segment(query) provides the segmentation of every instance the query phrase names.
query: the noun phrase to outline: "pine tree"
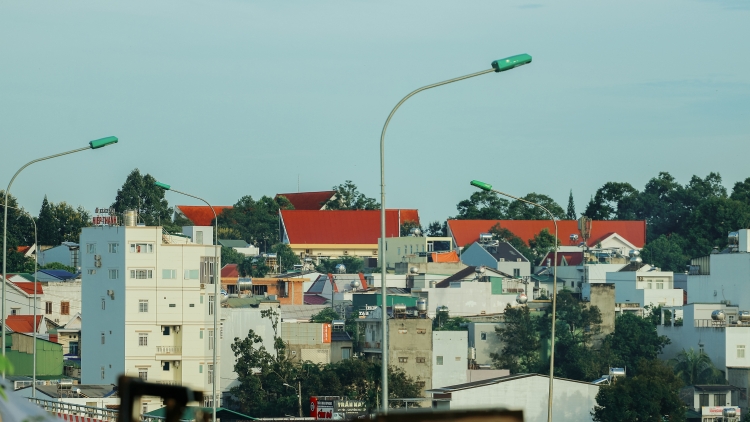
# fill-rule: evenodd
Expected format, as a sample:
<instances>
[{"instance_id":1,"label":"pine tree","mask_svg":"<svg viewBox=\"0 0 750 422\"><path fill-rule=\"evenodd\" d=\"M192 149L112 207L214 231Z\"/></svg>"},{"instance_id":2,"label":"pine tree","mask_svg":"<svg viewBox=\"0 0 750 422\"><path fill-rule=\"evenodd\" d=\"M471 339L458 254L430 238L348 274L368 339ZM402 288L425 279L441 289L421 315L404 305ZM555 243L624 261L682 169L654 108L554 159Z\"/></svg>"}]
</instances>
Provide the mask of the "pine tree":
<instances>
[{"instance_id":1,"label":"pine tree","mask_svg":"<svg viewBox=\"0 0 750 422\"><path fill-rule=\"evenodd\" d=\"M572 220L576 220L577 218L573 196L572 192L572 188L570 191L567 208L566 217L567 219Z\"/></svg>"},{"instance_id":2,"label":"pine tree","mask_svg":"<svg viewBox=\"0 0 750 422\"><path fill-rule=\"evenodd\" d=\"M55 246L60 244L61 242L59 226L52 206L45 195L39 214L37 221L38 235L38 242L42 245L51 245Z\"/></svg>"}]
</instances>

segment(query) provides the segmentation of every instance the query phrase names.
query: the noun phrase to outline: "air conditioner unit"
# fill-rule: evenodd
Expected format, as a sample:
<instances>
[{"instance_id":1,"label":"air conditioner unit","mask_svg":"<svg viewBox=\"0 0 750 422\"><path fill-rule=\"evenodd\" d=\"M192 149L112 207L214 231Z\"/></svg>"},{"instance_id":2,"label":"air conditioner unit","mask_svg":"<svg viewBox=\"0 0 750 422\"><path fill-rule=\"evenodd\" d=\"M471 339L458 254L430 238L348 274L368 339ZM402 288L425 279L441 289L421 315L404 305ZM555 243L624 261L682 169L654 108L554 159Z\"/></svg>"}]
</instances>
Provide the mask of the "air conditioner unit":
<instances>
[{"instance_id":1,"label":"air conditioner unit","mask_svg":"<svg viewBox=\"0 0 750 422\"><path fill-rule=\"evenodd\" d=\"M203 283L200 284L200 289L205 289L205 284Z\"/></svg>"},{"instance_id":2,"label":"air conditioner unit","mask_svg":"<svg viewBox=\"0 0 750 422\"><path fill-rule=\"evenodd\" d=\"M59 323L60 322L59 318L55 318L54 321L55 323Z\"/></svg>"},{"instance_id":3,"label":"air conditioner unit","mask_svg":"<svg viewBox=\"0 0 750 422\"><path fill-rule=\"evenodd\" d=\"M94 259L98 261L99 260L101 260L101 255L94 255Z\"/></svg>"},{"instance_id":4,"label":"air conditioner unit","mask_svg":"<svg viewBox=\"0 0 750 422\"><path fill-rule=\"evenodd\" d=\"M180 366L180 361L174 361L173 364L175 368L179 368Z\"/></svg>"},{"instance_id":5,"label":"air conditioner unit","mask_svg":"<svg viewBox=\"0 0 750 422\"><path fill-rule=\"evenodd\" d=\"M100 260L96 260L94 264L96 266L94 267L100 268L102 265Z\"/></svg>"},{"instance_id":6,"label":"air conditioner unit","mask_svg":"<svg viewBox=\"0 0 750 422\"><path fill-rule=\"evenodd\" d=\"M174 329L175 333L179 333L180 329L180 326L174 326Z\"/></svg>"}]
</instances>

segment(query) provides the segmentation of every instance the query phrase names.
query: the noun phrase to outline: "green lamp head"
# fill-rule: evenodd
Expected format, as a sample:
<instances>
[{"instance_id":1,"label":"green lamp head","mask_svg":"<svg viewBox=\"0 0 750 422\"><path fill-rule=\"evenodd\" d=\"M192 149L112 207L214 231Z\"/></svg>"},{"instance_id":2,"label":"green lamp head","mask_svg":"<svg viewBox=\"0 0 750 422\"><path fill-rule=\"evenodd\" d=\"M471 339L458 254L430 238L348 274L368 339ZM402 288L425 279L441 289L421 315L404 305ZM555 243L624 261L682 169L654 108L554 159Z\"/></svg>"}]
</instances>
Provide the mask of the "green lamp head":
<instances>
[{"instance_id":1,"label":"green lamp head","mask_svg":"<svg viewBox=\"0 0 750 422\"><path fill-rule=\"evenodd\" d=\"M171 188L171 186L167 184L160 182L156 181L155 183L154 181L155 186L159 187L165 190L170 190Z\"/></svg>"},{"instance_id":2,"label":"green lamp head","mask_svg":"<svg viewBox=\"0 0 750 422\"><path fill-rule=\"evenodd\" d=\"M472 180L470 183L471 185L479 188L486 191L491 191L493 186L487 183L476 180Z\"/></svg>"},{"instance_id":3,"label":"green lamp head","mask_svg":"<svg viewBox=\"0 0 750 422\"><path fill-rule=\"evenodd\" d=\"M113 136L108 136L110 137L107 137L91 141L90 142L90 148L92 149L96 149L104 147L118 142L118 138Z\"/></svg>"},{"instance_id":4,"label":"green lamp head","mask_svg":"<svg viewBox=\"0 0 750 422\"><path fill-rule=\"evenodd\" d=\"M509 70L532 62L532 58L529 54L521 54L498 60L492 62L492 67L495 71L497 73Z\"/></svg>"}]
</instances>

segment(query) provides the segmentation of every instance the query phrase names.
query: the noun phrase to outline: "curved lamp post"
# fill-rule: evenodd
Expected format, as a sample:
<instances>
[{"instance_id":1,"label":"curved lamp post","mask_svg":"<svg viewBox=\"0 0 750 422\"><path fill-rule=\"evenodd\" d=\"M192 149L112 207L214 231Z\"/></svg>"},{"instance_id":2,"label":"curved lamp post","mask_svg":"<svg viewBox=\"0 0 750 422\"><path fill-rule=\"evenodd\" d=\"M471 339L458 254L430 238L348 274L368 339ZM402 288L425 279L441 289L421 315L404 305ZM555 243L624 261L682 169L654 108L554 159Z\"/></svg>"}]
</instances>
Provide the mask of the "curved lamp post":
<instances>
[{"instance_id":1,"label":"curved lamp post","mask_svg":"<svg viewBox=\"0 0 750 422\"><path fill-rule=\"evenodd\" d=\"M5 208L10 208L15 209L29 217L34 226L34 248L35 246L34 257L35 264L34 271L34 286L33 293L34 297L33 302L33 322L32 324L34 332L33 359L32 372L32 398L36 397L35 393L36 389L36 371L37 357L36 358L37 349L36 351L37 328L36 322L37 318L37 282L38 260L38 254L39 250L38 243L38 232L36 222L32 216L26 211L20 208L9 206L5 206Z\"/></svg>"},{"instance_id":2,"label":"curved lamp post","mask_svg":"<svg viewBox=\"0 0 750 422\"><path fill-rule=\"evenodd\" d=\"M217 350L219 333L218 330L218 314L220 307L220 298L219 287L220 283L218 269L219 265L218 250L219 252L218 239L218 224L216 210L207 201L199 197L174 189L169 185L158 181L154 183L157 187L193 198L204 202L212 211L214 215L214 239L215 243L214 248L215 252L214 271L214 295L213 302L214 306L213 313L213 354L212 358L214 367L212 385L212 405L213 421L216 422L217 404L216 388L217 380L221 379L219 375L219 366L217 360Z\"/></svg>"},{"instance_id":3,"label":"curved lamp post","mask_svg":"<svg viewBox=\"0 0 750 422\"><path fill-rule=\"evenodd\" d=\"M387 324L388 318L386 308L387 301L386 276L385 242L386 236L385 182L384 157L384 141L387 128L390 121L395 113L404 102L418 93L432 88L493 72L499 73L530 63L533 58L527 54L522 54L493 61L490 69L485 70L421 87L413 91L400 100L390 113L381 132L380 145L380 167L381 189L381 231L378 262L381 270L382 338L381 342L382 366L381 370L382 384L382 413L388 413L388 347Z\"/></svg>"},{"instance_id":4,"label":"curved lamp post","mask_svg":"<svg viewBox=\"0 0 750 422\"><path fill-rule=\"evenodd\" d=\"M553 388L554 370L555 338L556 308L557 284L557 278L558 234L558 228L556 219L552 213L546 208L539 204L492 189L492 185L480 181L474 180L469 183L480 189L493 192L522 202L534 206L538 207L545 211L553 222L555 227L555 242L553 276L552 316L551 337L550 370L549 383L548 416L548 422L552 421Z\"/></svg>"},{"instance_id":5,"label":"curved lamp post","mask_svg":"<svg viewBox=\"0 0 750 422\"><path fill-rule=\"evenodd\" d=\"M1 309L2 315L2 355L5 356L6 352L6 341L5 337L6 331L5 325L6 311L5 303L6 301L6 286L5 281L7 277L7 222L8 196L13 182L20 172L30 165L38 162L58 157L91 149L98 149L118 142L118 137L111 136L95 140L89 142L89 146L32 160L21 167L12 177L4 193L4 200L3 245L3 270L2 305ZM5 377L5 371L3 371L3 377Z\"/></svg>"}]
</instances>

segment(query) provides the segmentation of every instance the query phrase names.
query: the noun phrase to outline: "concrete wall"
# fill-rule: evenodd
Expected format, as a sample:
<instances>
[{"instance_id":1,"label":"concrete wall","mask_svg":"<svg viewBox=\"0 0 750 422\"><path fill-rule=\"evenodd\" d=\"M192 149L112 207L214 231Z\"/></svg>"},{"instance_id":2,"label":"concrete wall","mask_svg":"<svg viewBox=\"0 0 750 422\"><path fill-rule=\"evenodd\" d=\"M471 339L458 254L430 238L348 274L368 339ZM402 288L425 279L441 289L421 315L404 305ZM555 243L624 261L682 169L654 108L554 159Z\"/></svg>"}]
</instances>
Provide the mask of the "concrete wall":
<instances>
[{"instance_id":1,"label":"concrete wall","mask_svg":"<svg viewBox=\"0 0 750 422\"><path fill-rule=\"evenodd\" d=\"M236 339L245 339L251 330L263 339L262 345L271 353L274 354L273 339L274 334L272 326L272 321L270 319L261 317L261 309L249 308L221 308L221 314L223 329L223 335L220 339L221 349L225 357L224 364L220 367L221 379L221 392L227 392L233 387L238 386L237 375L234 371L234 366L236 359L232 350L231 346ZM283 330L284 324L279 324L280 335Z\"/></svg>"},{"instance_id":2,"label":"concrete wall","mask_svg":"<svg viewBox=\"0 0 750 422\"><path fill-rule=\"evenodd\" d=\"M423 252L430 252L430 243L437 241L442 241L452 245L451 237L425 237L405 236L394 238L386 238L386 252L385 257L389 268L393 268L396 262L423 263L427 262L427 257L420 257L416 254Z\"/></svg>"},{"instance_id":3,"label":"concrete wall","mask_svg":"<svg viewBox=\"0 0 750 422\"><path fill-rule=\"evenodd\" d=\"M595 284L589 284L590 292L590 306L596 306L601 312L602 323L600 325L601 332L595 336L594 340L597 344L607 335L614 332L615 324L615 304L616 290L614 284L606 283L597 283Z\"/></svg>"},{"instance_id":4,"label":"concrete wall","mask_svg":"<svg viewBox=\"0 0 750 422\"><path fill-rule=\"evenodd\" d=\"M496 331L497 323L480 322L471 322L468 327L468 346L476 348L476 365L492 365L491 353L499 353L503 350L504 345Z\"/></svg>"},{"instance_id":5,"label":"concrete wall","mask_svg":"<svg viewBox=\"0 0 750 422\"><path fill-rule=\"evenodd\" d=\"M183 226L182 229L182 233L190 238L192 242L196 244L207 245L214 245L214 239L213 226Z\"/></svg>"},{"instance_id":6,"label":"concrete wall","mask_svg":"<svg viewBox=\"0 0 750 422\"><path fill-rule=\"evenodd\" d=\"M657 306L661 304L664 306L679 306L683 304L683 290L673 288L673 275L671 272L653 271L637 271L635 272L621 272L607 273L606 276L607 283L613 283L616 287L616 295L615 300L619 303L637 303L644 307L650 305ZM660 286L664 288L657 288Z\"/></svg>"},{"instance_id":7,"label":"concrete wall","mask_svg":"<svg viewBox=\"0 0 750 422\"><path fill-rule=\"evenodd\" d=\"M467 382L466 377L466 371L468 368L468 331L433 331L432 382L433 388L455 385Z\"/></svg>"},{"instance_id":8,"label":"concrete wall","mask_svg":"<svg viewBox=\"0 0 750 422\"><path fill-rule=\"evenodd\" d=\"M411 376L415 381L425 383L421 392L424 396L424 390L432 388L432 320L423 318L403 319L389 319L389 340L388 344L389 354L389 365L403 369L407 375Z\"/></svg>"},{"instance_id":9,"label":"concrete wall","mask_svg":"<svg viewBox=\"0 0 750 422\"><path fill-rule=\"evenodd\" d=\"M56 262L68 266L74 266L73 257L73 253L67 245L59 245L52 248L42 251L39 255L38 265L41 266Z\"/></svg>"},{"instance_id":10,"label":"concrete wall","mask_svg":"<svg viewBox=\"0 0 750 422\"><path fill-rule=\"evenodd\" d=\"M505 408L512 410L523 410L525 422L547 422L547 396L549 381L547 376L535 375L518 379L485 386L454 391L450 403L450 409ZM555 422L580 422L593 420L590 414L596 404L595 397L600 387L588 383L571 381L554 378L554 389L553 412Z\"/></svg>"},{"instance_id":11,"label":"concrete wall","mask_svg":"<svg viewBox=\"0 0 750 422\"><path fill-rule=\"evenodd\" d=\"M709 255L710 265L710 275L689 275L687 283L688 287L688 303L718 302L722 300L727 300L743 309L750 309L750 291L747 287L750 282L750 253L739 252L728 254L713 254Z\"/></svg>"},{"instance_id":12,"label":"concrete wall","mask_svg":"<svg viewBox=\"0 0 750 422\"><path fill-rule=\"evenodd\" d=\"M448 288L426 288L420 290L421 295L427 292L428 308L428 317L435 318L437 306L448 306L450 316L465 316L487 314L498 314L503 313L507 305L516 306L517 293L507 294L492 294L492 283L486 282L461 282L460 287Z\"/></svg>"}]
</instances>

